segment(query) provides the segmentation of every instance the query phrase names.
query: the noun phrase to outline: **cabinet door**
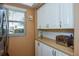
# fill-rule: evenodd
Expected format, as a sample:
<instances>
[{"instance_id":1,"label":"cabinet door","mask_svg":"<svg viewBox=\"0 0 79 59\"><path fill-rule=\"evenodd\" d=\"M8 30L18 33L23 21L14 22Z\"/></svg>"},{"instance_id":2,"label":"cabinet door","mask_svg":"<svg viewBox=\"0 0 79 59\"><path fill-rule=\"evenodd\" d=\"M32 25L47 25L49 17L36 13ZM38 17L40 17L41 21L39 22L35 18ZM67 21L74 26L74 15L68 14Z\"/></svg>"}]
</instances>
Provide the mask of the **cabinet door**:
<instances>
[{"instance_id":1,"label":"cabinet door","mask_svg":"<svg viewBox=\"0 0 79 59\"><path fill-rule=\"evenodd\" d=\"M38 8L37 15L37 23L38 27L41 26L42 28L51 29L55 28L59 28L59 4L57 3L48 3L44 5L39 9Z\"/></svg>"},{"instance_id":2,"label":"cabinet door","mask_svg":"<svg viewBox=\"0 0 79 59\"><path fill-rule=\"evenodd\" d=\"M46 15L45 13L46 17L46 22L47 20L46 25L46 27L48 23L48 28L51 29L60 28L59 25L59 20L60 22L59 17L59 4L57 3L48 3L50 4L46 4Z\"/></svg>"},{"instance_id":3,"label":"cabinet door","mask_svg":"<svg viewBox=\"0 0 79 59\"><path fill-rule=\"evenodd\" d=\"M42 43L38 41L35 41L35 55L38 56L55 56L54 51L55 50L51 47L47 46L47 45Z\"/></svg>"},{"instance_id":4,"label":"cabinet door","mask_svg":"<svg viewBox=\"0 0 79 59\"><path fill-rule=\"evenodd\" d=\"M56 56L68 56L68 55L60 51L56 50L55 49L56 53Z\"/></svg>"},{"instance_id":5,"label":"cabinet door","mask_svg":"<svg viewBox=\"0 0 79 59\"><path fill-rule=\"evenodd\" d=\"M42 29L43 28L44 29L46 25L46 20L45 22L46 18L46 14L45 16L46 12L45 10L46 10L45 4L44 6L40 7L37 11L37 28L40 29L38 28Z\"/></svg>"},{"instance_id":6,"label":"cabinet door","mask_svg":"<svg viewBox=\"0 0 79 59\"><path fill-rule=\"evenodd\" d=\"M42 46L40 42L39 41L35 41L35 55L38 56L42 56Z\"/></svg>"},{"instance_id":7,"label":"cabinet door","mask_svg":"<svg viewBox=\"0 0 79 59\"><path fill-rule=\"evenodd\" d=\"M60 16L61 24L61 28L74 28L74 24L73 21L74 23L74 19L73 12L74 12L73 9L73 4L71 3L61 3L60 6Z\"/></svg>"},{"instance_id":8,"label":"cabinet door","mask_svg":"<svg viewBox=\"0 0 79 59\"><path fill-rule=\"evenodd\" d=\"M42 56L53 56L54 55L53 51L54 53L53 48L50 47L42 43L41 42L42 46Z\"/></svg>"}]
</instances>

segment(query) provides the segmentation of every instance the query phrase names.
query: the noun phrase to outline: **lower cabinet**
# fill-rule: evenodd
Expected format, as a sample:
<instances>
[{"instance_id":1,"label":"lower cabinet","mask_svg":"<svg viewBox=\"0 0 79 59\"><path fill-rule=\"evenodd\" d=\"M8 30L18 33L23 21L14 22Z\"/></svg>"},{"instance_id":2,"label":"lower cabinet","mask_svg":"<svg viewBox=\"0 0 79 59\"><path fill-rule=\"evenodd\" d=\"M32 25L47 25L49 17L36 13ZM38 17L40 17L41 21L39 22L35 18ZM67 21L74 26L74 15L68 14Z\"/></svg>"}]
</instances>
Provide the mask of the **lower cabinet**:
<instances>
[{"instance_id":1,"label":"lower cabinet","mask_svg":"<svg viewBox=\"0 0 79 59\"><path fill-rule=\"evenodd\" d=\"M40 43L41 42L39 42L35 40L35 55L38 56L42 56L42 47Z\"/></svg>"},{"instance_id":2,"label":"lower cabinet","mask_svg":"<svg viewBox=\"0 0 79 59\"><path fill-rule=\"evenodd\" d=\"M35 55L38 56L52 56L53 55L51 51L52 51L52 48L38 41L35 41Z\"/></svg>"},{"instance_id":3,"label":"lower cabinet","mask_svg":"<svg viewBox=\"0 0 79 59\"><path fill-rule=\"evenodd\" d=\"M38 56L68 56L68 55L58 50L56 50L56 49L49 46L36 40L35 41L35 55Z\"/></svg>"},{"instance_id":4,"label":"lower cabinet","mask_svg":"<svg viewBox=\"0 0 79 59\"><path fill-rule=\"evenodd\" d=\"M39 44L42 46L42 56L53 56L53 49L50 47L42 43Z\"/></svg>"},{"instance_id":5,"label":"lower cabinet","mask_svg":"<svg viewBox=\"0 0 79 59\"><path fill-rule=\"evenodd\" d=\"M60 51L56 50L56 56L70 56Z\"/></svg>"}]
</instances>

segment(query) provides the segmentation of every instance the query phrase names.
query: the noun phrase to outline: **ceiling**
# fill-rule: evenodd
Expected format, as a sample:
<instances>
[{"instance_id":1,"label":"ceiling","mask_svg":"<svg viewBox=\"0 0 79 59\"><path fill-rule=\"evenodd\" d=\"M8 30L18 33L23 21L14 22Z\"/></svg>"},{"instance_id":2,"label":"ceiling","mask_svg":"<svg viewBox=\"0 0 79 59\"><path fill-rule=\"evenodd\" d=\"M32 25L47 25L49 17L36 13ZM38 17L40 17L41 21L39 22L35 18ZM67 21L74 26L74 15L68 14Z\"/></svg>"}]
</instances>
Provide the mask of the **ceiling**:
<instances>
[{"instance_id":1,"label":"ceiling","mask_svg":"<svg viewBox=\"0 0 79 59\"><path fill-rule=\"evenodd\" d=\"M38 8L44 4L45 3L20 3L26 6L28 6L32 8Z\"/></svg>"},{"instance_id":2,"label":"ceiling","mask_svg":"<svg viewBox=\"0 0 79 59\"><path fill-rule=\"evenodd\" d=\"M33 3L22 3L22 4L30 6L33 6L35 4Z\"/></svg>"}]
</instances>

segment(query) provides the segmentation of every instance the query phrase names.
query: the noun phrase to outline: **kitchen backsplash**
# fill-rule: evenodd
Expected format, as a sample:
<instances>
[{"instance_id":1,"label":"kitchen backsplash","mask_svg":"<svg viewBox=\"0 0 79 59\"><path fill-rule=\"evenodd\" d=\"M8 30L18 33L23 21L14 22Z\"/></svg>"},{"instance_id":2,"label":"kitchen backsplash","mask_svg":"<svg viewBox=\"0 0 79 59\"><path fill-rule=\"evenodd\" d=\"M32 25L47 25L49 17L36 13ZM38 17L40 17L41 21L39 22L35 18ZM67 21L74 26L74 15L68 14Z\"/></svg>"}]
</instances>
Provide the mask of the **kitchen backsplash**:
<instances>
[{"instance_id":1,"label":"kitchen backsplash","mask_svg":"<svg viewBox=\"0 0 79 59\"><path fill-rule=\"evenodd\" d=\"M74 34L70 32L46 32L42 31L42 34L44 37L48 37L48 38L56 40L56 36L59 35L68 35L69 36ZM37 36L40 36L41 32L41 31L39 31L39 35Z\"/></svg>"}]
</instances>

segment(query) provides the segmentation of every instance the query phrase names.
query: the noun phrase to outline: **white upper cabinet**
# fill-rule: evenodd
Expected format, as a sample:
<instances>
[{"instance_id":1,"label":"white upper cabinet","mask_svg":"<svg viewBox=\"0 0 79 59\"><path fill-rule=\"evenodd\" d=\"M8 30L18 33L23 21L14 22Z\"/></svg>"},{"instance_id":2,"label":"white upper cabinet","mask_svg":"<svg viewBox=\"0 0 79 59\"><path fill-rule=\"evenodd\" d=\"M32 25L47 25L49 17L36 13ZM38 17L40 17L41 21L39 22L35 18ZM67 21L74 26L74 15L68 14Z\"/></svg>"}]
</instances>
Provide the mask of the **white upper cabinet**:
<instances>
[{"instance_id":1,"label":"white upper cabinet","mask_svg":"<svg viewBox=\"0 0 79 59\"><path fill-rule=\"evenodd\" d=\"M50 3L48 4L46 4L46 10L45 8L46 12L45 10L46 14L45 13L46 16L45 18L46 22L45 20L46 26L47 27L50 29L59 28L59 4L57 3L52 3L54 4ZM57 21L56 22L56 20L57 20Z\"/></svg>"},{"instance_id":2,"label":"white upper cabinet","mask_svg":"<svg viewBox=\"0 0 79 59\"><path fill-rule=\"evenodd\" d=\"M60 16L61 24L61 28L74 28L74 17L73 14L74 16L73 12L74 14L73 5L72 3L61 3L60 6Z\"/></svg>"},{"instance_id":3,"label":"white upper cabinet","mask_svg":"<svg viewBox=\"0 0 79 59\"><path fill-rule=\"evenodd\" d=\"M43 5L39 10L38 8L37 15L37 28L44 28L46 26L45 21L46 23L45 19L46 15L45 17L45 7Z\"/></svg>"},{"instance_id":4,"label":"white upper cabinet","mask_svg":"<svg viewBox=\"0 0 79 59\"><path fill-rule=\"evenodd\" d=\"M59 28L59 5L60 4L56 3L51 4L53 3L50 3L46 4L37 10L37 27L39 28L40 27L45 29L46 27L46 29L49 28ZM56 20L57 20L57 21L56 22Z\"/></svg>"},{"instance_id":5,"label":"white upper cabinet","mask_svg":"<svg viewBox=\"0 0 79 59\"><path fill-rule=\"evenodd\" d=\"M66 28L67 29L74 28L74 19L73 12L74 14L73 8L73 4L71 3L48 3L44 5L37 10L37 28L44 29L59 29L61 28L65 29Z\"/></svg>"}]
</instances>

